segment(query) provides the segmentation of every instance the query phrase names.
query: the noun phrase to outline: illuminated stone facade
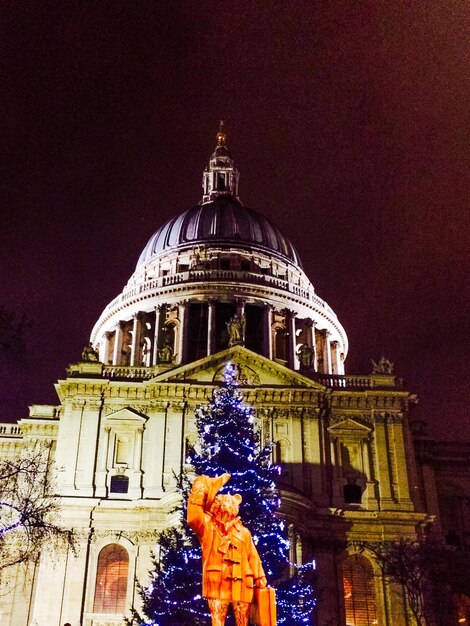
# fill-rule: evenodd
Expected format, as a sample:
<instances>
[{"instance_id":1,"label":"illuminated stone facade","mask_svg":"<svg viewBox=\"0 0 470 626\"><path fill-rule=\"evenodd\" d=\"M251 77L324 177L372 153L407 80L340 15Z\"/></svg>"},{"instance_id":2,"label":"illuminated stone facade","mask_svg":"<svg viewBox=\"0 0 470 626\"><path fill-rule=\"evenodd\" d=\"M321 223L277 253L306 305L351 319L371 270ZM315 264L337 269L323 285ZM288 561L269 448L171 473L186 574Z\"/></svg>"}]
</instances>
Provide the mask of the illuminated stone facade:
<instances>
[{"instance_id":1,"label":"illuminated stone facade","mask_svg":"<svg viewBox=\"0 0 470 626\"><path fill-rule=\"evenodd\" d=\"M418 491L419 482L407 418L414 400L387 362L380 363L372 374L362 376L344 375L348 345L346 334L332 309L316 294L291 243L263 215L242 205L238 198L238 176L222 130L217 137L217 146L203 177L203 202L163 225L149 240L126 287L105 309L91 333L91 346L57 384L58 406L32 406L29 416L14 426L0 425L1 453L8 454L32 440L51 441L57 465L64 523L78 531L81 551L54 559L45 554L24 585L20 584L22 572L10 572L10 593L0 596L0 624L7 626L121 626L123 608L139 602L134 585L135 577L145 582L158 532L174 522L170 513L175 503L174 478L185 466L185 450L195 439L194 413L197 406L208 402L227 361L234 363L247 402L253 405L264 440L274 442L273 459L281 465L282 512L290 527L292 562L315 560L318 573L318 626L371 624L405 626L403 597L396 601L393 588L385 587L369 555L354 556L354 541L392 539L402 535L412 536L427 520ZM369 585L368 616L353 607L355 574L362 567Z\"/></svg>"}]
</instances>

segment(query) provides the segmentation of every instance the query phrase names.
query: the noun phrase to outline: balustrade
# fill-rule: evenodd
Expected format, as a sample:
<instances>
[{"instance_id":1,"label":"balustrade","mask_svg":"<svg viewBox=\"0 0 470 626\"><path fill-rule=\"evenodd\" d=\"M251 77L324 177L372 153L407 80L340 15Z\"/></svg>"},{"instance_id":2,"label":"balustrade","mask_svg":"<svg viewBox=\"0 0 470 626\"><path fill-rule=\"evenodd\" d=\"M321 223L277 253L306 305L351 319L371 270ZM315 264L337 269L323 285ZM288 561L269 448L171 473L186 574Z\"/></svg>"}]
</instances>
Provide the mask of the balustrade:
<instances>
[{"instance_id":1,"label":"balustrade","mask_svg":"<svg viewBox=\"0 0 470 626\"><path fill-rule=\"evenodd\" d=\"M377 388L369 376L332 375L324 374L316 374L314 377L319 383L331 388L338 389L368 389ZM393 388L400 389L403 387L403 383L402 379L394 377Z\"/></svg>"},{"instance_id":2,"label":"balustrade","mask_svg":"<svg viewBox=\"0 0 470 626\"><path fill-rule=\"evenodd\" d=\"M243 271L214 269L215 270L193 270L181 272L152 279L141 284L137 287L133 287L125 291L122 296L115 299L107 308L111 308L120 302L139 294L166 286L188 282L201 282L225 280L233 280L258 283L271 285L275 287L280 288L315 302L324 308L331 310L325 302L316 296L310 291L278 277L265 274L248 273Z\"/></svg>"},{"instance_id":3,"label":"balustrade","mask_svg":"<svg viewBox=\"0 0 470 626\"><path fill-rule=\"evenodd\" d=\"M14 425L0 425L0 435L10 436L15 437L13 436L18 436L22 434L22 430L20 426Z\"/></svg>"},{"instance_id":4,"label":"balustrade","mask_svg":"<svg viewBox=\"0 0 470 626\"><path fill-rule=\"evenodd\" d=\"M149 379L156 375L156 371L154 367L118 366L105 366L103 369L103 377L108 378L121 378L144 379Z\"/></svg>"}]
</instances>

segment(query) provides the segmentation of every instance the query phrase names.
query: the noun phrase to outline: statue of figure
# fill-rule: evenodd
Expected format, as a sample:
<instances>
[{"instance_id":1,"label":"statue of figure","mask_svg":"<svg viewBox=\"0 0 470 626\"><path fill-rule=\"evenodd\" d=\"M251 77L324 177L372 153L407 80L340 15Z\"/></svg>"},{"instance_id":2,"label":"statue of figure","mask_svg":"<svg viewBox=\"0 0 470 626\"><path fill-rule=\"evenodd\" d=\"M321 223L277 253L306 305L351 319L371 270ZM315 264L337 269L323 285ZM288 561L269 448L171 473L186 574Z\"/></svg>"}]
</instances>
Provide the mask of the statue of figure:
<instances>
[{"instance_id":1,"label":"statue of figure","mask_svg":"<svg viewBox=\"0 0 470 626\"><path fill-rule=\"evenodd\" d=\"M394 364L383 356L382 356L378 363L375 363L372 359L373 369L373 373L388 374L393 374Z\"/></svg>"},{"instance_id":2,"label":"statue of figure","mask_svg":"<svg viewBox=\"0 0 470 626\"><path fill-rule=\"evenodd\" d=\"M170 343L166 341L163 347L158 350L159 362L162 363L171 363L173 358L173 348Z\"/></svg>"},{"instance_id":3,"label":"statue of figure","mask_svg":"<svg viewBox=\"0 0 470 626\"><path fill-rule=\"evenodd\" d=\"M145 342L141 344L141 362L142 366L147 366L148 359L150 350L149 346L147 342Z\"/></svg>"},{"instance_id":4,"label":"statue of figure","mask_svg":"<svg viewBox=\"0 0 470 626\"><path fill-rule=\"evenodd\" d=\"M87 362L98 362L99 358L98 352L94 349L91 342L88 342L84 347L82 351L81 360Z\"/></svg>"},{"instance_id":5,"label":"statue of figure","mask_svg":"<svg viewBox=\"0 0 470 626\"><path fill-rule=\"evenodd\" d=\"M208 601L213 626L224 626L229 605L232 604L237 626L248 626L249 615L255 587L262 589L266 588L267 583L264 571L250 532L242 523L238 516L239 506L242 499L240 495L222 495L217 493L230 478L230 473L213 478L203 475L195 479L189 498L187 514L187 521L198 537L202 547L203 575L203 595Z\"/></svg>"},{"instance_id":6,"label":"statue of figure","mask_svg":"<svg viewBox=\"0 0 470 626\"><path fill-rule=\"evenodd\" d=\"M121 365L126 366L130 366L131 349L129 345L123 344L121 351L122 358L121 359Z\"/></svg>"},{"instance_id":7,"label":"statue of figure","mask_svg":"<svg viewBox=\"0 0 470 626\"><path fill-rule=\"evenodd\" d=\"M301 365L306 368L310 368L313 366L314 358L314 352L313 348L303 343L299 348L298 353Z\"/></svg>"},{"instance_id":8,"label":"statue of figure","mask_svg":"<svg viewBox=\"0 0 470 626\"><path fill-rule=\"evenodd\" d=\"M245 329L246 321L245 316L239 316L238 314L234 314L226 324L229 335L229 347L236 345L242 345L244 342Z\"/></svg>"}]
</instances>

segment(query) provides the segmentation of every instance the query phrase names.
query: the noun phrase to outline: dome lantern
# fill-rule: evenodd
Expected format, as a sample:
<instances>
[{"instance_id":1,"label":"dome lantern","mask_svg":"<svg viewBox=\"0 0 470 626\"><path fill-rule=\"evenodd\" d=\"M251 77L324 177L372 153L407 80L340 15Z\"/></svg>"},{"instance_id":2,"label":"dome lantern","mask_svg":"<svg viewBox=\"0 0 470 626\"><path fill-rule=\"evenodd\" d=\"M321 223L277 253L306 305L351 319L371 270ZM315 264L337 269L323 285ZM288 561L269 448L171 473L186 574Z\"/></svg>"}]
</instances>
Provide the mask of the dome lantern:
<instances>
[{"instance_id":1,"label":"dome lantern","mask_svg":"<svg viewBox=\"0 0 470 626\"><path fill-rule=\"evenodd\" d=\"M227 135L224 129L224 120L220 121L219 131L216 136L217 145L203 174L203 196L201 204L210 202L223 195L230 195L234 197L238 200L238 194L239 172L234 166L234 162L226 146L227 139Z\"/></svg>"}]
</instances>

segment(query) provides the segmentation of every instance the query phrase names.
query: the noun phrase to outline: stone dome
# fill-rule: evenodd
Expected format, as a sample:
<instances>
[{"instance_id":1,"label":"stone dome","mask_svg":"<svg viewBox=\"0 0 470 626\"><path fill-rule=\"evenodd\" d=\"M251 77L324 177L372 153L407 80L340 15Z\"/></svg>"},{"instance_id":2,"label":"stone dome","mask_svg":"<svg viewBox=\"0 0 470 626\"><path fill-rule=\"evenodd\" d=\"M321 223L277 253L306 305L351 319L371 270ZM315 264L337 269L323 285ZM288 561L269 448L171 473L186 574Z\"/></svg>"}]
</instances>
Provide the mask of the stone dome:
<instances>
[{"instance_id":1,"label":"stone dome","mask_svg":"<svg viewBox=\"0 0 470 626\"><path fill-rule=\"evenodd\" d=\"M242 205L238 199L231 195L220 195L212 201L196 206L169 220L154 233L148 242L138 260L137 267L147 263L154 257L170 250L179 249L201 245L210 245L246 247L250 249L256 247L284 258L300 266L300 261L295 249L289 240L283 236L279 229L264 216L258 212Z\"/></svg>"},{"instance_id":2,"label":"stone dome","mask_svg":"<svg viewBox=\"0 0 470 626\"><path fill-rule=\"evenodd\" d=\"M314 287L302 267L294 246L265 215L241 204L238 193L239 173L226 146L226 136L221 125L216 147L203 174L201 202L167 221L152 235L140 256L135 270L120 294L109 303L94 326L89 340L98 347L101 362L114 367L151 368L155 374L169 368L184 365L220 352L234 345L239 345L295 370L332 375L343 375L348 346L347 336L334 311L316 293Z\"/></svg>"}]
</instances>

